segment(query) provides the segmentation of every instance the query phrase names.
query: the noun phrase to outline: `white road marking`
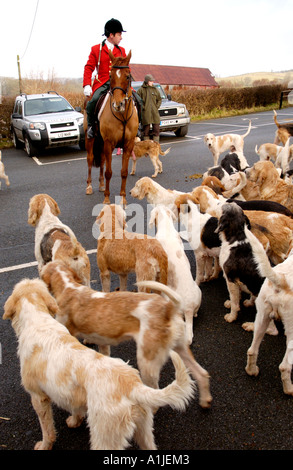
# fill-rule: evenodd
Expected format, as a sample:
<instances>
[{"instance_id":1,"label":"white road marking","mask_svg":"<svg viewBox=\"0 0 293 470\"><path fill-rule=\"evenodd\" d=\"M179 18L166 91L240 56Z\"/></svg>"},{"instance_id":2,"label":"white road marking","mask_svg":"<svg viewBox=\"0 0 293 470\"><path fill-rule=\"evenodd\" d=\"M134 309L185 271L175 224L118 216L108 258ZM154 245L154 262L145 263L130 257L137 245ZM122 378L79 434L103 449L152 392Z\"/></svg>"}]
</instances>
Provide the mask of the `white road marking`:
<instances>
[{"instance_id":1,"label":"white road marking","mask_svg":"<svg viewBox=\"0 0 293 470\"><path fill-rule=\"evenodd\" d=\"M37 262L35 261L31 262L12 266L1 268L0 269L0 274L12 271L24 269L33 267L37 266ZM87 250L87 254L95 254L97 250L95 249L91 249L93 250Z\"/></svg>"},{"instance_id":2,"label":"white road marking","mask_svg":"<svg viewBox=\"0 0 293 470\"><path fill-rule=\"evenodd\" d=\"M69 163L75 161L84 160L88 157L83 157L68 159L59 160L48 162L42 162L36 157L32 157L32 161L33 159L37 165L42 166L58 164L63 163ZM173 145L175 144L182 143L182 140L178 141L174 141L166 143L161 143L161 146ZM184 143L188 141L187 139L194 140L201 140L201 137L195 136L186 136L186 140L184 140ZM116 156L116 152L114 153L113 151L112 156Z\"/></svg>"},{"instance_id":3,"label":"white road marking","mask_svg":"<svg viewBox=\"0 0 293 470\"><path fill-rule=\"evenodd\" d=\"M37 265L37 262L31 262L23 264L8 267L0 269L0 273L3 273L11 271L18 270L26 268L33 267Z\"/></svg>"},{"instance_id":4,"label":"white road marking","mask_svg":"<svg viewBox=\"0 0 293 470\"><path fill-rule=\"evenodd\" d=\"M43 162L42 164L36 156L33 156L32 159L39 165L43 165Z\"/></svg>"},{"instance_id":5,"label":"white road marking","mask_svg":"<svg viewBox=\"0 0 293 470\"><path fill-rule=\"evenodd\" d=\"M247 125L235 124L229 124L213 123L205 123L207 122L203 123L206 125L210 125L224 127L233 127L238 129L239 128L243 129L247 129Z\"/></svg>"},{"instance_id":6,"label":"white road marking","mask_svg":"<svg viewBox=\"0 0 293 470\"><path fill-rule=\"evenodd\" d=\"M73 162L71 161L85 160L86 158L87 157L82 157L70 159L65 159L58 161L44 162L46 163L41 162L37 157L32 157L32 158L37 164L38 165L42 166L55 164L64 163Z\"/></svg>"}]
</instances>

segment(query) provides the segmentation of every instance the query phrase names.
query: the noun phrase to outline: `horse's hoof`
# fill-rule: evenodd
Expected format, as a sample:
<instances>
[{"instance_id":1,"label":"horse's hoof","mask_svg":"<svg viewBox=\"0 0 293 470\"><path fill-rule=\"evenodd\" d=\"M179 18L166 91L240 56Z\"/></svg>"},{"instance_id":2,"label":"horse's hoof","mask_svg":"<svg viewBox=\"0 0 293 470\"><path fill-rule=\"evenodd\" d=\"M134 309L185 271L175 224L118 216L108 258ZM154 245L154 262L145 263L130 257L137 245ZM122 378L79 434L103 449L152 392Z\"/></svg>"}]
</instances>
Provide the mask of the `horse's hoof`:
<instances>
[{"instance_id":1,"label":"horse's hoof","mask_svg":"<svg viewBox=\"0 0 293 470\"><path fill-rule=\"evenodd\" d=\"M109 197L105 197L104 202L103 200L103 204L110 204L110 200Z\"/></svg>"},{"instance_id":2,"label":"horse's hoof","mask_svg":"<svg viewBox=\"0 0 293 470\"><path fill-rule=\"evenodd\" d=\"M101 192L105 192L105 188L106 187L102 186L100 187L99 188L100 193Z\"/></svg>"},{"instance_id":3,"label":"horse's hoof","mask_svg":"<svg viewBox=\"0 0 293 470\"><path fill-rule=\"evenodd\" d=\"M87 187L86 191L86 195L90 195L93 194L93 190L91 186Z\"/></svg>"}]
</instances>

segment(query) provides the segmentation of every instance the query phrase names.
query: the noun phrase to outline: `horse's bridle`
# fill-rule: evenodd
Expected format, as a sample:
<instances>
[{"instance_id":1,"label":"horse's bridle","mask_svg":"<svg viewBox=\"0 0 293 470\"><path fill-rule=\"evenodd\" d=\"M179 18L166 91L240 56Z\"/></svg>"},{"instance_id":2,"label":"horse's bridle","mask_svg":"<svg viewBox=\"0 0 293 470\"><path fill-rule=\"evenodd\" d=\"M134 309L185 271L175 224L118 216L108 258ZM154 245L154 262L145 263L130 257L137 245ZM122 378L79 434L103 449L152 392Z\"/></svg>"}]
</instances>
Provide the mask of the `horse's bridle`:
<instances>
[{"instance_id":1,"label":"horse's bridle","mask_svg":"<svg viewBox=\"0 0 293 470\"><path fill-rule=\"evenodd\" d=\"M130 99L129 98L127 95L130 87L131 79L131 75L128 80L128 85L126 90L121 87L117 87L119 86L110 89L110 94L113 95L113 91L117 89L120 89L126 96L126 100ZM128 68L129 70L129 66L127 65L125 66L113 65L112 68L119 69L124 69Z\"/></svg>"},{"instance_id":2,"label":"horse's bridle","mask_svg":"<svg viewBox=\"0 0 293 470\"><path fill-rule=\"evenodd\" d=\"M128 85L126 90L121 87L118 86L113 88L110 88L109 92L110 96L110 108L113 116L122 123L124 127L123 137L124 139L125 128L127 123L131 118L133 114L134 108L133 98L132 95L128 96L128 94L131 82L131 75L130 73L128 80ZM126 116L127 116L129 109L129 107L124 111L115 111L121 115L122 115L122 119L116 115L113 111L111 100L112 96L113 98L113 91L117 89L118 89L122 91L126 96L125 101L129 102L129 106L130 106L131 101L132 103L132 111L129 117L125 119L125 118L123 114L126 110ZM112 68L120 69L124 69L128 68L129 70L129 65L122 66L124 65L113 65Z\"/></svg>"}]
</instances>

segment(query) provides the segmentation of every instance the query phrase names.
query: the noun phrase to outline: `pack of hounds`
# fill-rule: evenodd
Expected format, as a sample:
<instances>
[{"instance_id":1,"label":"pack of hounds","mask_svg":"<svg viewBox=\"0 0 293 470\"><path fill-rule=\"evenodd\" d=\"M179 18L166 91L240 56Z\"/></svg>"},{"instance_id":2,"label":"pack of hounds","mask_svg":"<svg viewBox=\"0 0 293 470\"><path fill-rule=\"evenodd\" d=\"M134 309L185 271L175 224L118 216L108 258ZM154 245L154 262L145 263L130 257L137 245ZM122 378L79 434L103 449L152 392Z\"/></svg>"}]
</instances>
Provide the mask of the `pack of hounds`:
<instances>
[{"instance_id":1,"label":"pack of hounds","mask_svg":"<svg viewBox=\"0 0 293 470\"><path fill-rule=\"evenodd\" d=\"M131 196L139 200L145 199L152 207L148 226L155 227L155 236L127 231L126 211L118 204L104 205L96 220L99 231L97 258L102 291L91 288L91 268L88 255L71 229L59 219L60 210L56 201L47 194L37 194L30 199L28 210L28 222L35 230L35 255L38 266L39 278L25 279L16 284L4 307L4 319L10 319L17 337L22 384L31 397L33 407L38 416L42 432L42 440L35 445L35 449L50 450L56 439L52 403L70 412L67 422L68 427L78 427L85 418L89 426L91 450L119 450L127 448L133 439L141 449L156 449L153 432L154 415L159 407L168 406L183 411L198 396L199 407L209 408L212 403L209 373L196 360L191 350L193 335L202 300L201 284L223 275L229 296L223 307L228 310L224 317L231 324L239 315L242 291L248 296L242 305L256 307L255 322L244 322L242 328L253 333L253 340L247 352L246 373L252 376L258 375L257 357L264 334L278 335L277 322L282 321L287 339L285 356L279 366L284 394L293 395L291 377L293 346L292 312L293 308L293 192L289 166L293 153L290 143L293 125L280 123L274 115L277 128L274 144L262 144L257 150L260 160L250 168L244 155L244 140L252 128L250 123L246 135L205 136L205 142L213 156L214 164L203 176L202 184L188 193L165 188L148 176L140 178L131 190ZM137 369L120 359L111 357L111 347L131 339L136 345ZM175 378L168 386L159 389L160 370L170 357L175 370ZM193 273L182 240L189 244L195 255L197 272ZM137 292L127 291L127 280L130 273L135 273ZM119 275L120 288L111 292L111 273ZM1 161L0 176L9 182ZM220 154L231 150L219 163ZM175 226L185 228L179 232ZM161 150L157 148L157 159Z\"/></svg>"}]
</instances>

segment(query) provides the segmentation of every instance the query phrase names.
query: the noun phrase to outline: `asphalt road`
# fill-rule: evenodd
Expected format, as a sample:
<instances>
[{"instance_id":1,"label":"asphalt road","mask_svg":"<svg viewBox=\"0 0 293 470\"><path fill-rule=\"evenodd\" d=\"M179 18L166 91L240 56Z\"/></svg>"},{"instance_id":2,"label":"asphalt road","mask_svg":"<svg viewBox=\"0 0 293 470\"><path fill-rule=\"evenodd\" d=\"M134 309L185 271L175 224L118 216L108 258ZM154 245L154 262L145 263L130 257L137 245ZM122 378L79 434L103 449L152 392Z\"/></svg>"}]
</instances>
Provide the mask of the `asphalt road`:
<instances>
[{"instance_id":1,"label":"asphalt road","mask_svg":"<svg viewBox=\"0 0 293 470\"><path fill-rule=\"evenodd\" d=\"M275 337L266 336L261 346L259 359L260 375L256 378L250 377L245 373L246 353L252 339L252 334L244 331L241 326L243 322L253 320L255 313L254 308L243 308L236 322L229 324L223 319L226 311L223 305L228 293L222 276L218 280L201 285L203 297L198 317L194 319L194 337L192 349L197 361L210 372L213 403L209 410L200 409L197 396L184 413L174 411L170 408L160 409L155 416L154 431L156 444L161 451L177 451L182 454L192 450L213 451L291 450L293 446L292 424L293 398L283 393L278 367L285 351L285 338L280 324L279 335ZM34 255L34 230L27 222L27 211L30 198L37 193L49 193L58 203L61 210L60 219L72 228L79 240L90 254L92 285L94 289L100 290L99 275L95 257L96 241L92 233L97 205L102 203L104 195L98 192L98 170L93 170L94 194L90 196L85 195L87 169L85 154L76 147L46 152L36 160L28 158L22 150L9 149L2 151L2 158L12 185L8 189L3 181L0 193L0 224L1 228L0 251L0 301L1 305L0 332L0 450L32 450L36 441L41 437L40 427L28 395L21 386L16 338L9 322L2 319L3 307L15 284L25 277L32 278L38 276ZM162 148L172 147L168 156L162 157L164 173L157 176L157 182L165 187L188 191L202 183L199 176L213 163L211 154L204 144L203 137L207 132L222 134L230 132L244 134L251 118L253 127L245 142L244 152L249 164L253 164L258 158L254 151L255 146L265 142L273 142L275 130L272 112L194 123L190 125L188 136L180 139L173 134L161 134ZM89 450L89 434L85 423L79 429L68 429L65 422L68 413L54 407L54 414L58 437L53 450ZM137 176L129 176L127 182L127 193L141 176L151 176L153 168L149 159L145 158L137 163ZM120 357L135 366L135 346L131 342L112 349L112 355ZM121 157L113 156L113 175L111 183L111 198L114 203L114 194L119 194ZM172 366L168 363L162 371L160 386L166 386L174 376ZM280 120L293 119L293 109L289 108L278 113ZM193 274L195 274L194 253L187 251ZM139 203L128 195L128 205ZM146 201L140 201L141 208L147 213ZM134 278L130 276L128 288L132 289ZM114 275L111 289L118 285Z\"/></svg>"}]
</instances>

